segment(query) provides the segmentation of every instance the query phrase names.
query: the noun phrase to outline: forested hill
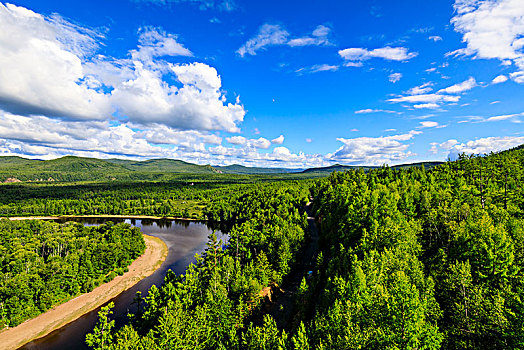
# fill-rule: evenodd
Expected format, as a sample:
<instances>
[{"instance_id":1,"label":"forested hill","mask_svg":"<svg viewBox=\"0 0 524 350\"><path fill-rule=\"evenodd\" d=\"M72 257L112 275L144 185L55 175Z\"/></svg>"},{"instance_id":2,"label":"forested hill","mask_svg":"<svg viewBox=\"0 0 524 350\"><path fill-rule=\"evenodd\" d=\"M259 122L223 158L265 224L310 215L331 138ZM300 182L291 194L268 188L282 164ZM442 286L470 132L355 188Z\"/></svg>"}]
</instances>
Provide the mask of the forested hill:
<instances>
[{"instance_id":1,"label":"forested hill","mask_svg":"<svg viewBox=\"0 0 524 350\"><path fill-rule=\"evenodd\" d=\"M106 160L71 156L66 156L61 158L46 161L25 159L20 157L0 157L0 182L39 181L49 182L58 181L100 181L123 180L133 180L146 179L151 180L160 179L162 175L171 173L209 174L218 173L212 166L202 166L177 160L163 159L154 159L141 162L115 159Z\"/></svg>"},{"instance_id":2,"label":"forested hill","mask_svg":"<svg viewBox=\"0 0 524 350\"><path fill-rule=\"evenodd\" d=\"M117 159L109 159L105 161L115 164L117 164L131 171L143 172L178 173L204 174L209 173L217 173L218 171L209 165L205 165L203 166L190 163L179 160L167 159L154 159L143 161L133 161Z\"/></svg>"},{"instance_id":3,"label":"forested hill","mask_svg":"<svg viewBox=\"0 0 524 350\"><path fill-rule=\"evenodd\" d=\"M300 178L325 176L334 171L342 171L362 168L366 171L380 167L374 166L354 166L336 165L325 167L304 169L249 167L236 164L227 166L198 165L179 160L167 159L154 159L142 161L137 161L117 159L102 159L68 156L51 160L35 160L12 156L0 157L0 182L62 182L81 181L148 180L157 181L170 180L169 176L173 174L187 174L210 175L218 174L231 175L271 175L295 177ZM393 166L393 168L407 168L424 164L427 170L443 162L425 162Z\"/></svg>"}]
</instances>

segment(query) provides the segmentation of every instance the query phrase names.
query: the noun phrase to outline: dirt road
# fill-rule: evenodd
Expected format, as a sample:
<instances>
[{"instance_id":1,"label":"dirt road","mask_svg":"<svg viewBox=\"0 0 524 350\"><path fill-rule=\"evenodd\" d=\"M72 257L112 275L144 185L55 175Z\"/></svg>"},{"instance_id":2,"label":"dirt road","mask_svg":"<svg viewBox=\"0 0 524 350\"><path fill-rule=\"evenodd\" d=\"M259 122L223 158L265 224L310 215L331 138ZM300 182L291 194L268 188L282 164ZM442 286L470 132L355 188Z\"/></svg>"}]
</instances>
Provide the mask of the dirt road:
<instances>
[{"instance_id":1,"label":"dirt road","mask_svg":"<svg viewBox=\"0 0 524 350\"><path fill-rule=\"evenodd\" d=\"M294 299L303 277L307 275L308 271L312 270L315 264L314 260L318 247L318 242L319 236L315 220L311 215L310 209L311 203L306 206L306 211L308 215L308 220L310 236L309 242L302 255L302 260L290 273L286 278L281 288L283 293L277 296L271 306L268 312L277 322L278 329L288 329L293 326L293 318L296 313Z\"/></svg>"}]
</instances>

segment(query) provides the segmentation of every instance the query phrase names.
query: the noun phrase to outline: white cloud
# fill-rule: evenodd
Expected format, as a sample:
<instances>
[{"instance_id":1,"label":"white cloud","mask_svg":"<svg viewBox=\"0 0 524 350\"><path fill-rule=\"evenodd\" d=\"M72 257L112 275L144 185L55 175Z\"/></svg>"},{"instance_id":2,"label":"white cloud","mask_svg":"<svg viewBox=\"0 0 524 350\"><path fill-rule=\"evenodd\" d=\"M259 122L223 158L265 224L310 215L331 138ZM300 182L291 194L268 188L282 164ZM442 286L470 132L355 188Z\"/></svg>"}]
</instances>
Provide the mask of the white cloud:
<instances>
[{"instance_id":1,"label":"white cloud","mask_svg":"<svg viewBox=\"0 0 524 350\"><path fill-rule=\"evenodd\" d=\"M89 56L97 48L96 39L91 31L67 23L59 17L47 18L24 8L10 4L4 5L0 3L0 106L16 114L44 114L82 120L107 118L111 113L111 105L108 95L91 88L93 80L89 83L81 82L86 79L82 64L85 56Z\"/></svg>"},{"instance_id":2,"label":"white cloud","mask_svg":"<svg viewBox=\"0 0 524 350\"><path fill-rule=\"evenodd\" d=\"M445 142L440 144L440 147L447 150L451 149L454 146L459 143L456 139L451 139Z\"/></svg>"},{"instance_id":3,"label":"white cloud","mask_svg":"<svg viewBox=\"0 0 524 350\"><path fill-rule=\"evenodd\" d=\"M446 95L436 94L435 93L431 94L410 95L393 98L388 100L390 102L394 102L401 103L399 102L418 103L426 103L449 102L457 102L460 100L460 96Z\"/></svg>"},{"instance_id":4,"label":"white cloud","mask_svg":"<svg viewBox=\"0 0 524 350\"><path fill-rule=\"evenodd\" d=\"M512 77L516 82L524 83L524 79L520 79L524 73L524 53L522 49L524 45L524 3L520 0L456 0L454 6L456 14L451 20L457 32L463 34L463 40L466 44L466 48L456 50L449 54L474 56L474 58L493 59L498 59L505 63L512 62L518 69Z\"/></svg>"},{"instance_id":5,"label":"white cloud","mask_svg":"<svg viewBox=\"0 0 524 350\"><path fill-rule=\"evenodd\" d=\"M433 40L435 42L442 41L442 37L438 36L429 36L428 38L429 40Z\"/></svg>"},{"instance_id":6,"label":"white cloud","mask_svg":"<svg viewBox=\"0 0 524 350\"><path fill-rule=\"evenodd\" d=\"M238 123L242 122L245 112L239 101L228 103L221 87L221 78L214 68L202 63L180 64L170 64L160 59L165 56L190 56L191 52L178 43L175 35L169 34L158 28L147 27L140 30L138 49L129 51L129 58L119 59L95 54L102 36L94 31L71 24L57 16L45 17L21 7L0 4L0 96L0 107L9 112L21 115L41 115L69 120L110 120L115 114L120 120L144 124L164 124L174 128L186 129L238 131ZM169 84L168 80L176 80L176 84Z\"/></svg>"},{"instance_id":7,"label":"white cloud","mask_svg":"<svg viewBox=\"0 0 524 350\"><path fill-rule=\"evenodd\" d=\"M505 82L508 80L508 77L504 75L499 75L493 79L491 83L493 84L497 84Z\"/></svg>"},{"instance_id":8,"label":"white cloud","mask_svg":"<svg viewBox=\"0 0 524 350\"><path fill-rule=\"evenodd\" d=\"M496 152L516 147L524 143L524 136L508 136L504 137L490 137L473 140L463 143L455 143L450 149L449 157L455 160L457 156L462 153L471 154L488 154L491 152ZM451 143L446 145L447 146L451 145ZM452 141L457 141L455 140L449 140Z\"/></svg>"},{"instance_id":9,"label":"white cloud","mask_svg":"<svg viewBox=\"0 0 524 350\"><path fill-rule=\"evenodd\" d=\"M268 140L262 137L261 137L257 139L250 139L247 144L249 146L261 149L268 149L271 145L271 141Z\"/></svg>"},{"instance_id":10,"label":"white cloud","mask_svg":"<svg viewBox=\"0 0 524 350\"><path fill-rule=\"evenodd\" d=\"M209 148L209 152L217 162L224 164L241 163L250 166L256 166L279 167L284 166L294 168L324 166L332 164L324 156L316 154L304 154L302 151L297 154L293 153L287 148L282 146L276 147L269 153L258 153L255 148L249 147L242 147L242 148L218 146Z\"/></svg>"},{"instance_id":11,"label":"white cloud","mask_svg":"<svg viewBox=\"0 0 524 350\"><path fill-rule=\"evenodd\" d=\"M361 65L363 60L364 61L368 60L372 58L381 58L386 60L395 61L406 61L415 57L419 54L415 52L409 52L408 48L402 47L387 47L379 48L371 50L363 48L349 48L341 50L338 52L341 57L346 60L350 64L357 64Z\"/></svg>"},{"instance_id":12,"label":"white cloud","mask_svg":"<svg viewBox=\"0 0 524 350\"><path fill-rule=\"evenodd\" d=\"M242 122L245 114L244 108L239 102L224 104L225 98L221 91L221 80L215 68L202 63L168 65L171 71L183 86L179 88L163 81L161 72L147 69L139 62L135 62L135 79L124 82L112 92L112 101L119 106L119 113L133 121L145 124L152 123L161 123L172 127L184 129L219 130L226 130L232 132L238 132L237 123Z\"/></svg>"},{"instance_id":13,"label":"white cloud","mask_svg":"<svg viewBox=\"0 0 524 350\"><path fill-rule=\"evenodd\" d=\"M377 137L362 137L350 139L340 138L336 139L344 144L335 153L326 156L329 160L345 162L352 164L380 165L385 164L397 163L415 154L408 150L409 144L404 143L410 140L416 135L422 133L419 131L410 131L409 133L397 135Z\"/></svg>"},{"instance_id":14,"label":"white cloud","mask_svg":"<svg viewBox=\"0 0 524 350\"><path fill-rule=\"evenodd\" d=\"M328 26L320 25L312 32L312 35L293 39L289 40L286 44L292 47L301 46L306 46L315 45L313 46L327 45L331 44L328 39L331 30Z\"/></svg>"},{"instance_id":15,"label":"white cloud","mask_svg":"<svg viewBox=\"0 0 524 350\"><path fill-rule=\"evenodd\" d=\"M334 71L338 70L339 66L335 65L322 64L320 65L315 65L311 67L310 71L313 72L333 71Z\"/></svg>"},{"instance_id":16,"label":"white cloud","mask_svg":"<svg viewBox=\"0 0 524 350\"><path fill-rule=\"evenodd\" d=\"M280 136L272 140L271 139L271 143L276 144L283 144L284 140L284 136L282 135L280 135Z\"/></svg>"},{"instance_id":17,"label":"white cloud","mask_svg":"<svg viewBox=\"0 0 524 350\"><path fill-rule=\"evenodd\" d=\"M137 137L143 138L151 144L166 145L177 145L191 148L191 145L202 144L221 144L222 138L216 134L212 134L195 130L178 130L159 124L161 125L152 125L140 131L137 131ZM136 125L127 125L134 128L139 129Z\"/></svg>"},{"instance_id":18,"label":"white cloud","mask_svg":"<svg viewBox=\"0 0 524 350\"><path fill-rule=\"evenodd\" d=\"M469 78L469 79L465 81L448 87L440 90L439 89L438 93L457 94L466 91L468 91L477 86L476 80L472 77Z\"/></svg>"},{"instance_id":19,"label":"white cloud","mask_svg":"<svg viewBox=\"0 0 524 350\"><path fill-rule=\"evenodd\" d=\"M230 144L241 145L246 144L247 140L245 137L241 136L232 136L234 137L230 137L226 138L227 142L232 143Z\"/></svg>"},{"instance_id":20,"label":"white cloud","mask_svg":"<svg viewBox=\"0 0 524 350\"><path fill-rule=\"evenodd\" d=\"M231 144L238 145L243 145L247 147L248 148L254 148L267 149L272 145L270 144L273 143L266 139L261 137L257 139L246 139L245 137L241 136L232 136L225 139ZM274 140L279 141L281 137L282 138L282 142L284 137L281 135L282 136ZM272 142L275 143L279 143L277 142Z\"/></svg>"},{"instance_id":21,"label":"white cloud","mask_svg":"<svg viewBox=\"0 0 524 350\"><path fill-rule=\"evenodd\" d=\"M434 89L430 86L434 85L430 81L419 86L414 87L408 90L406 93L410 95L416 95L425 94L433 90Z\"/></svg>"},{"instance_id":22,"label":"white cloud","mask_svg":"<svg viewBox=\"0 0 524 350\"><path fill-rule=\"evenodd\" d=\"M268 46L275 45L280 45L286 43L288 39L289 33L285 30L279 25L269 24L263 24L259 29L258 34L254 37L250 39L242 46L237 50L238 54L243 57L247 54L256 55L256 52Z\"/></svg>"},{"instance_id":23,"label":"white cloud","mask_svg":"<svg viewBox=\"0 0 524 350\"><path fill-rule=\"evenodd\" d=\"M521 123L521 121L519 117L524 116L524 113L516 113L518 114L513 114L503 115L493 116L486 119L484 121L488 122L492 122L509 120L515 123Z\"/></svg>"},{"instance_id":24,"label":"white cloud","mask_svg":"<svg viewBox=\"0 0 524 350\"><path fill-rule=\"evenodd\" d=\"M294 72L300 75L307 73L314 73L332 71L336 71L339 69L339 65L320 64L318 65L314 65L310 67L306 67L298 69Z\"/></svg>"},{"instance_id":25,"label":"white cloud","mask_svg":"<svg viewBox=\"0 0 524 350\"><path fill-rule=\"evenodd\" d=\"M421 128L428 128L435 127L439 126L439 123L434 121L422 121L421 123L420 121Z\"/></svg>"},{"instance_id":26,"label":"white cloud","mask_svg":"<svg viewBox=\"0 0 524 350\"><path fill-rule=\"evenodd\" d=\"M134 60L139 60L143 62L151 62L155 57L170 56L193 56L192 52L177 42L177 36L172 34L167 33L160 28L148 27L144 27L140 29L138 50L132 50L131 55Z\"/></svg>"},{"instance_id":27,"label":"white cloud","mask_svg":"<svg viewBox=\"0 0 524 350\"><path fill-rule=\"evenodd\" d=\"M26 117L0 112L0 139L4 139L4 145L9 143L12 147L19 146L29 155L36 155L45 158L51 158L66 154L84 155L94 157L109 158L117 154L136 157L162 157L172 155L172 152L167 149L150 145L148 141L127 125L110 126L108 122L66 122L40 116Z\"/></svg>"},{"instance_id":28,"label":"white cloud","mask_svg":"<svg viewBox=\"0 0 524 350\"><path fill-rule=\"evenodd\" d=\"M524 83L524 63L519 67L521 70L522 71L518 71L511 73L510 74L510 78L516 82L520 84Z\"/></svg>"},{"instance_id":29,"label":"white cloud","mask_svg":"<svg viewBox=\"0 0 524 350\"><path fill-rule=\"evenodd\" d=\"M291 47L310 46L332 45L328 37L331 30L329 27L322 25L317 26L310 36L306 36L290 39L289 40L290 33L280 25L276 24L270 24L266 23L260 27L257 35L250 39L236 51L242 58L247 54L252 55L256 55L257 51L264 50L267 46L286 45Z\"/></svg>"},{"instance_id":30,"label":"white cloud","mask_svg":"<svg viewBox=\"0 0 524 350\"><path fill-rule=\"evenodd\" d=\"M440 107L440 105L436 103L423 103L421 104L416 104L412 106L416 109L436 109Z\"/></svg>"},{"instance_id":31,"label":"white cloud","mask_svg":"<svg viewBox=\"0 0 524 350\"><path fill-rule=\"evenodd\" d=\"M14 115L0 111L0 155L19 155L32 158L51 159L70 154L84 157L141 159L162 158L180 159L201 164L228 164L237 163L254 166L283 166L296 167L325 166L331 164L324 156L300 153L295 154L285 147L276 147L272 152L260 153L258 149L267 149L272 144L268 139L262 138L248 140L241 136L228 137L228 142L238 144L242 147L225 147L219 144L223 140L217 135L193 130L185 131L171 129L163 125L156 125L140 130L134 124L122 124L114 127L108 122L72 122L66 122L40 116L27 117ZM216 146L206 148L206 144L216 144ZM282 137L275 139L279 141Z\"/></svg>"},{"instance_id":32,"label":"white cloud","mask_svg":"<svg viewBox=\"0 0 524 350\"><path fill-rule=\"evenodd\" d=\"M439 90L435 93L427 93L433 90L431 86L434 85L429 82L410 89L406 92L406 95L388 99L389 102L400 103L406 102L414 104L412 108L421 109L435 109L440 107L442 103L455 103L459 101L461 96L457 94L470 90L477 85L475 78L470 77L468 80Z\"/></svg>"},{"instance_id":33,"label":"white cloud","mask_svg":"<svg viewBox=\"0 0 524 350\"><path fill-rule=\"evenodd\" d=\"M523 117L524 116L524 112L520 113L508 114L502 115L498 115L489 117L473 116L467 116L466 115L465 120L459 121L459 123L470 123L468 122L477 123L493 122L504 121L509 121L513 123L522 123L521 117Z\"/></svg>"},{"instance_id":34,"label":"white cloud","mask_svg":"<svg viewBox=\"0 0 524 350\"><path fill-rule=\"evenodd\" d=\"M391 110L375 109L371 109L367 108L369 109L364 109L355 111L354 113L357 114L362 114L379 113L398 113L396 112Z\"/></svg>"},{"instance_id":35,"label":"white cloud","mask_svg":"<svg viewBox=\"0 0 524 350\"><path fill-rule=\"evenodd\" d=\"M395 83L399 81L402 77L402 74L400 73L393 73L389 75L389 81L393 83Z\"/></svg>"}]
</instances>

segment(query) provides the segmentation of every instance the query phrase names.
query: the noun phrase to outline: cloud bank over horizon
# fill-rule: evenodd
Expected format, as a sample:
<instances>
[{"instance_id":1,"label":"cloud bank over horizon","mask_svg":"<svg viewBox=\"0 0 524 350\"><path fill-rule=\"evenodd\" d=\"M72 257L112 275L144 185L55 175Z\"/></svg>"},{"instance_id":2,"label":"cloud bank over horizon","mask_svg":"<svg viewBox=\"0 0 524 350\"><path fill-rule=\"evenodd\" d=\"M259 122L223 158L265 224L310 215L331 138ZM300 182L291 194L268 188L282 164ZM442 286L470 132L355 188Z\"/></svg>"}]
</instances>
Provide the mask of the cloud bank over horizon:
<instances>
[{"instance_id":1,"label":"cloud bank over horizon","mask_svg":"<svg viewBox=\"0 0 524 350\"><path fill-rule=\"evenodd\" d=\"M43 159L56 158L68 154L88 157L141 159L156 158L174 158L201 164L225 165L237 163L252 166L303 168L336 164L363 165L397 164L453 156L460 153L482 153L514 147L523 142L524 105L517 99L524 80L524 4L518 0L455 0L451 19L443 11L441 27L389 29L372 36L366 26L357 27L363 32L357 35L341 27L346 24L333 13L332 21L311 16L305 25L295 21L267 20L267 15L251 21L250 3L236 1L130 0L119 15L108 3L105 15L116 19L101 25L72 8L63 16L50 0L46 12L0 1L0 155L15 155ZM132 25L126 22L126 11L137 16ZM443 29L450 23L456 39ZM201 26L191 30L191 20ZM363 18L372 12L357 14Z\"/></svg>"}]
</instances>

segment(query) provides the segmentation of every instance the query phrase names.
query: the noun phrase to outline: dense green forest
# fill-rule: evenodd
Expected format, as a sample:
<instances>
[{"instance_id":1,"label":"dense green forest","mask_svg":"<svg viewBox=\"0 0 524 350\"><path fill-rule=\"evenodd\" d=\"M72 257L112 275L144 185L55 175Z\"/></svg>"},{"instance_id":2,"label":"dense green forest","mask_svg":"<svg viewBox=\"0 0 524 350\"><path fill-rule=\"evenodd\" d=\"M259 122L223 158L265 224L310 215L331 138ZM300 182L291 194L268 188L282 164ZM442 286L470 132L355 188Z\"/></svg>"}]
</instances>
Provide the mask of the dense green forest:
<instances>
[{"instance_id":1,"label":"dense green forest","mask_svg":"<svg viewBox=\"0 0 524 350\"><path fill-rule=\"evenodd\" d=\"M449 162L428 172L417 168L402 171L386 168L366 174L359 172L334 173L326 180L318 182L313 189L317 217L321 225L321 249L314 278L309 286L309 312L304 318L311 347L329 349L354 348L417 348L438 349L522 348L524 341L523 269L524 265L524 191L521 186L524 173L524 150L519 149L483 157L461 157L457 162Z\"/></svg>"},{"instance_id":2,"label":"dense green forest","mask_svg":"<svg viewBox=\"0 0 524 350\"><path fill-rule=\"evenodd\" d=\"M130 263L144 252L145 242L139 229L126 224L104 224L97 227L85 227L81 224L71 222L63 224L35 220L23 221L11 221L0 218L0 329L14 326L82 293L89 292L95 287L114 278L118 274L123 274Z\"/></svg>"},{"instance_id":3,"label":"dense green forest","mask_svg":"<svg viewBox=\"0 0 524 350\"><path fill-rule=\"evenodd\" d=\"M103 308L99 324L87 338L87 343L95 348L112 349L231 349L257 345L262 346L266 341L279 342L278 330L272 320L274 334L263 335L260 329L248 325L250 318L259 310L262 299L260 291L272 282L279 283L288 275L297 260L306 239L305 231L307 226L306 215L303 210L308 198L308 187L305 182L260 184L209 204L208 213L218 220L230 220L234 217L236 222L229 233L229 240L226 246L216 240L216 236L211 235L206 252L197 259L197 263L190 265L185 274L177 276L169 272L161 288L152 287L145 299L145 306L132 315L129 324L119 330L112 329L109 308ZM141 303L139 294L136 302Z\"/></svg>"},{"instance_id":4,"label":"dense green forest","mask_svg":"<svg viewBox=\"0 0 524 350\"><path fill-rule=\"evenodd\" d=\"M209 201L204 213L210 220L234 222L225 248L211 235L206 253L180 277L169 272L162 287L153 287L142 304L140 294L136 302L141 306L123 329L114 329L109 306L102 309L99 322L86 341L95 349L367 349L485 349L522 348L524 344L524 191L522 184L524 173L524 149L516 149L481 157L463 157L428 170L424 168L355 170L334 173L327 178L318 180L311 186L309 182L293 182L253 185L231 195ZM293 321L278 327L278 315L267 313L260 297L264 287L284 282L301 256L302 249L308 242L303 206L307 200L308 186L314 201L313 205L320 231L319 249L314 269L304 277L294 299L296 305Z\"/></svg>"},{"instance_id":5,"label":"dense green forest","mask_svg":"<svg viewBox=\"0 0 524 350\"><path fill-rule=\"evenodd\" d=\"M182 178L166 182L132 181L128 182L105 182L61 184L8 184L0 185L0 217L5 216L88 215L142 215L168 217L181 217L199 219L205 219L204 209L212 201L220 201L224 198L229 198L243 192L258 183L272 182L276 179L262 176L239 177L231 176L220 178L192 175L186 175Z\"/></svg>"}]
</instances>

